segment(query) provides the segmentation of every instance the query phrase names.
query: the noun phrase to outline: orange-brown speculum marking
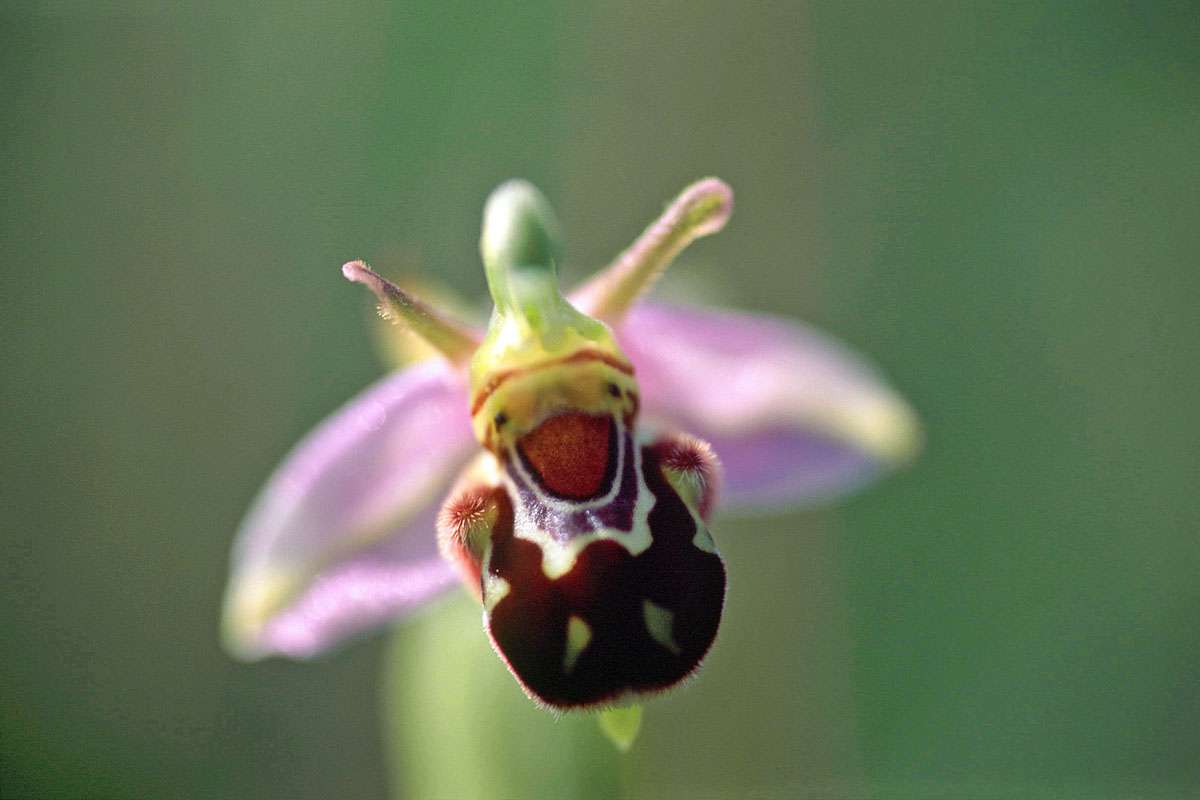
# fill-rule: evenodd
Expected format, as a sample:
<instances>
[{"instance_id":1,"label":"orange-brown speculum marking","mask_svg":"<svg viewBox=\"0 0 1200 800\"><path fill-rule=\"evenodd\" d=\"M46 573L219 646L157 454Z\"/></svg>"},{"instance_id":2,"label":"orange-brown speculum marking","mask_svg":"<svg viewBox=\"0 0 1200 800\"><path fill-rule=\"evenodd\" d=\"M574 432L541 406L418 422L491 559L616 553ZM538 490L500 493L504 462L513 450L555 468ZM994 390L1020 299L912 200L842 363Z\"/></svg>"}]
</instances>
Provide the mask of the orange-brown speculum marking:
<instances>
[{"instance_id":1,"label":"orange-brown speculum marking","mask_svg":"<svg viewBox=\"0 0 1200 800\"><path fill-rule=\"evenodd\" d=\"M613 418L607 415L592 415L572 412L560 414L549 418L518 440L518 448L526 463L534 470L544 486L555 494L568 499L580 500L597 496L602 493L613 465Z\"/></svg>"}]
</instances>

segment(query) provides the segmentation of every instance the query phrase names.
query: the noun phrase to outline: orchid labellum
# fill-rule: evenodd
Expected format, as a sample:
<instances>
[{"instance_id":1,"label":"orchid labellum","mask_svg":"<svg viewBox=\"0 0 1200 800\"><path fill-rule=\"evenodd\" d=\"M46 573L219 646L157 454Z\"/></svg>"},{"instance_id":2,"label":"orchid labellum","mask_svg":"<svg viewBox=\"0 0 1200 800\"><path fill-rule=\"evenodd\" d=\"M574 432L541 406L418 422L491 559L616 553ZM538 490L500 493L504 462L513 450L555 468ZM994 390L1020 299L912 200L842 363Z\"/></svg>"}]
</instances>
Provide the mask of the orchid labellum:
<instances>
[{"instance_id":1,"label":"orchid labellum","mask_svg":"<svg viewBox=\"0 0 1200 800\"><path fill-rule=\"evenodd\" d=\"M530 697L551 709L608 707L671 688L696 670L716 638L726 591L726 572L708 525L720 487L723 508L782 507L836 496L911 458L920 437L915 417L877 372L842 346L794 323L751 315L642 303L640 295L689 241L723 228L732 210L732 193L722 181L707 178L686 189L614 263L567 297L558 290L559 228L543 196L528 183L513 180L497 188L486 203L480 250L495 308L484 334L408 294L356 261L343 266L345 276L372 289L386 314L425 340L441 356L393 373L364 391L302 441L267 482L238 533L224 616L225 641L235 654L250 659L276 654L303 659L407 614L460 580L481 602L485 627L497 651Z\"/></svg>"}]
</instances>

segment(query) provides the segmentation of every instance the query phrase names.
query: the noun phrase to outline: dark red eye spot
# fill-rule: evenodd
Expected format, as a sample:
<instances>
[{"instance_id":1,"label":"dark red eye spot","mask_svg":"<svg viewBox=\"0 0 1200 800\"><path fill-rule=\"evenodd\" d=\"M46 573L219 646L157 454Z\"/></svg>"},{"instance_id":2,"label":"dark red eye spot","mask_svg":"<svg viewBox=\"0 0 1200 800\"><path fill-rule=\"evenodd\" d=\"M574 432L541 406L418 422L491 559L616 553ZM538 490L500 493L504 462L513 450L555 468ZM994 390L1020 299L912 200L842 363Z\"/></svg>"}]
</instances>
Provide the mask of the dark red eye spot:
<instances>
[{"instance_id":1,"label":"dark red eye spot","mask_svg":"<svg viewBox=\"0 0 1200 800\"><path fill-rule=\"evenodd\" d=\"M607 387L608 393L613 397L621 397L621 392L618 386L614 383L610 382Z\"/></svg>"},{"instance_id":2,"label":"dark red eye spot","mask_svg":"<svg viewBox=\"0 0 1200 800\"><path fill-rule=\"evenodd\" d=\"M615 470L613 439L614 424L612 417L572 413L566 413L549 418L518 441L518 447L525 462L534 472L546 489L560 497L579 500L594 497L602 493Z\"/></svg>"}]
</instances>

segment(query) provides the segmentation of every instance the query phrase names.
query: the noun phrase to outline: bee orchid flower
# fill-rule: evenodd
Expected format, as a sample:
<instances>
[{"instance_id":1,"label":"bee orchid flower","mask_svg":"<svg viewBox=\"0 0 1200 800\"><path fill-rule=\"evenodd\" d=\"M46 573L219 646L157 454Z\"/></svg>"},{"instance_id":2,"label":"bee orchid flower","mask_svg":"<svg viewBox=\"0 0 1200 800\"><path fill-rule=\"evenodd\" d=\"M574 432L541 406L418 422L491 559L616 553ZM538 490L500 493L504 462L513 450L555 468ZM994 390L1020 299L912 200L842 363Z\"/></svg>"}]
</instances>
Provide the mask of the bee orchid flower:
<instances>
[{"instance_id":1,"label":"bee orchid flower","mask_svg":"<svg viewBox=\"0 0 1200 800\"><path fill-rule=\"evenodd\" d=\"M344 276L373 290L383 312L431 345L439 355L383 377L321 424L286 457L253 504L236 538L222 624L228 650L245 660L275 655L304 659L408 614L460 581L481 603L485 628L499 654L531 699L553 709L608 707L669 689L696 670L715 640L725 597L726 572L707 524L718 501L726 509L779 508L833 498L912 458L920 437L915 415L875 369L837 342L793 322L739 313L662 305L639 298L687 243L723 228L732 210L732 191L711 177L686 188L624 254L566 297L556 281L561 255L558 224L542 194L523 180L504 183L486 201L480 248L495 311L482 333L388 282L358 261L343 266Z\"/></svg>"}]
</instances>

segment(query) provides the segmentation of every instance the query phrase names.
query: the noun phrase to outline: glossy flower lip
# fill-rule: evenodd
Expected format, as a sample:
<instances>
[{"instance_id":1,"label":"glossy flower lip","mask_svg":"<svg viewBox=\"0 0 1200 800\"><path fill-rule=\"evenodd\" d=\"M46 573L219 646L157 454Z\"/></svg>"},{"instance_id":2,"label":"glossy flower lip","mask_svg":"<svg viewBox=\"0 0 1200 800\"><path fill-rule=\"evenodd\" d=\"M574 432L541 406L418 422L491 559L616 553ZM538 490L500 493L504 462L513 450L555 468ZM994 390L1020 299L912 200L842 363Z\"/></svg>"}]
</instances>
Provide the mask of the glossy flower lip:
<instances>
[{"instance_id":1,"label":"glossy flower lip","mask_svg":"<svg viewBox=\"0 0 1200 800\"><path fill-rule=\"evenodd\" d=\"M478 333L397 290L357 261L342 270L349 279L368 284L409 325L448 355L386 375L325 420L288 454L261 491L236 535L222 621L224 643L232 655L249 660L275 655L306 659L416 610L456 583L456 569L440 557L434 530L438 508L458 476L480 455L469 414L468 355L481 340ZM748 511L830 501L913 459L922 437L916 415L877 370L843 344L797 323L753 314L665 305L638 300L641 293L689 241L722 228L732 211L732 192L712 177L692 185L614 262L568 297L574 307L606 324L633 366L641 391L641 419L658 429L679 431L709 442L723 468L718 508ZM508 245L484 236L485 252ZM552 243L532 242L549 253Z\"/></svg>"}]
</instances>

